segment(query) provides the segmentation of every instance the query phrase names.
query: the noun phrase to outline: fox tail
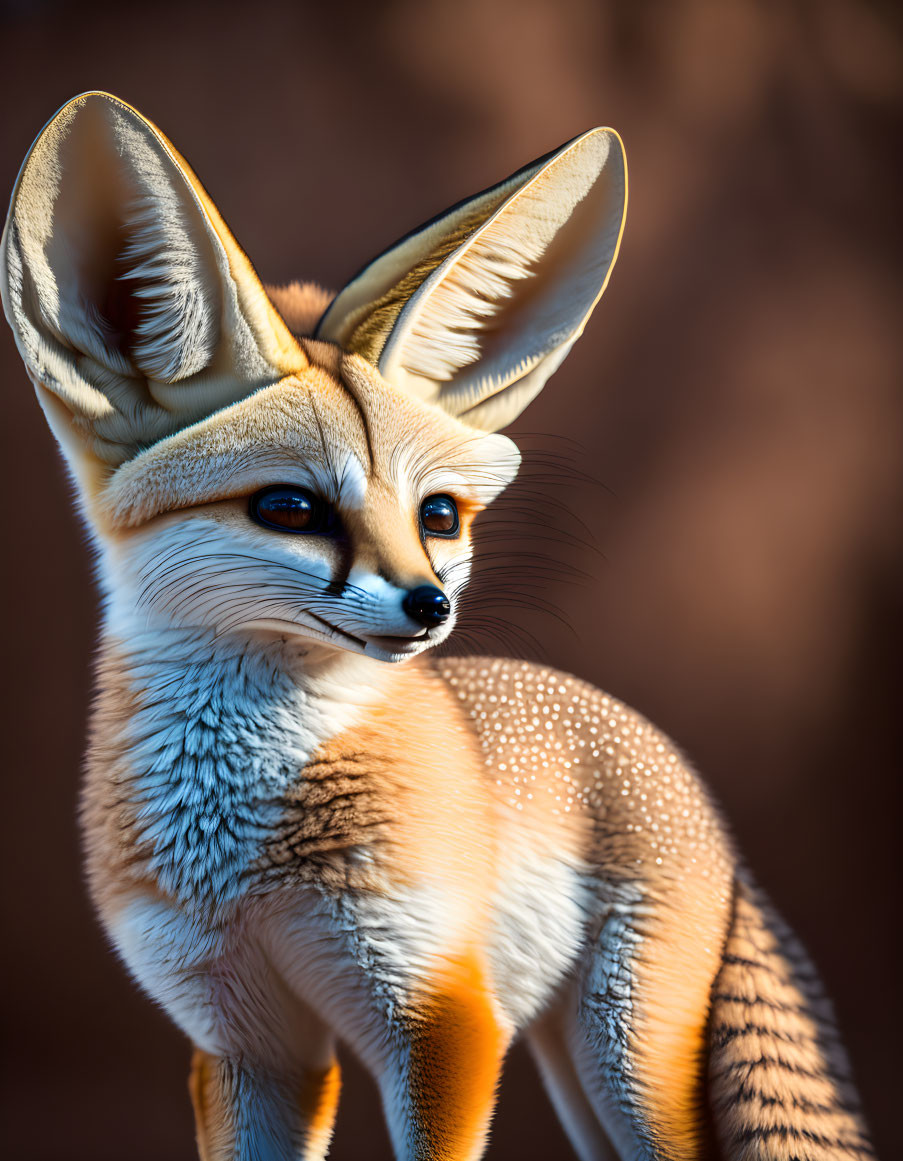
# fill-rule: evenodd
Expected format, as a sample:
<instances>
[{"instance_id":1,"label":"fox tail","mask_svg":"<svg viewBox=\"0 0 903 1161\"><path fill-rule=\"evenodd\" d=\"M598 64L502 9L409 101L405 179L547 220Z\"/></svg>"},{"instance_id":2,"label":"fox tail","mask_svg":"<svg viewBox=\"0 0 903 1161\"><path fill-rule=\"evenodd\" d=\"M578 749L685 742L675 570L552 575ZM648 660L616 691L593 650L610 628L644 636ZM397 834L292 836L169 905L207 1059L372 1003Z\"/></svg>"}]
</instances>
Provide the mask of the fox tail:
<instances>
[{"instance_id":1,"label":"fox tail","mask_svg":"<svg viewBox=\"0 0 903 1161\"><path fill-rule=\"evenodd\" d=\"M747 880L737 881L732 923L712 997L709 1030L710 1044L708 1081L715 1133L723 1155L740 1161L836 1161L876 1157L867 1136L830 1007L817 976L804 950L758 889Z\"/></svg>"}]
</instances>

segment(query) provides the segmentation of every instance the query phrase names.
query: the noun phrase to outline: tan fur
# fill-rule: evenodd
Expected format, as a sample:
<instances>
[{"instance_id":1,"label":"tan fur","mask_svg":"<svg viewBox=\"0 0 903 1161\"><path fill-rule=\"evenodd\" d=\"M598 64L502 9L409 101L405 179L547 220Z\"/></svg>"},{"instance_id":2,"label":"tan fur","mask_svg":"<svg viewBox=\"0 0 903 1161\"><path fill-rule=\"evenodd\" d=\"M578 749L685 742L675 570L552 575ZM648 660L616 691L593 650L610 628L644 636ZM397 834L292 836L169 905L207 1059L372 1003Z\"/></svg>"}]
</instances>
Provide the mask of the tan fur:
<instances>
[{"instance_id":1,"label":"tan fur","mask_svg":"<svg viewBox=\"0 0 903 1161\"><path fill-rule=\"evenodd\" d=\"M492 859L495 842L494 802L468 717L428 662L416 662L388 674L376 703L363 709L351 732L337 735L317 752L288 795L281 822L263 848L258 870L267 884L311 873L311 863L329 882L329 860L357 846L375 843L385 847L393 885L411 886L454 874L464 928L475 936L486 929L486 888L496 873ZM335 864L337 886L351 880L379 891L381 882L341 862ZM399 731L394 708L417 700L419 724L412 730ZM455 854L470 843L485 853L482 861L459 860ZM436 767L436 751L455 755L455 762Z\"/></svg>"},{"instance_id":2,"label":"tan fur","mask_svg":"<svg viewBox=\"0 0 903 1161\"><path fill-rule=\"evenodd\" d=\"M312 335L317 323L333 298L334 294L315 283L308 282L302 283L296 281L283 286L267 285L266 291L271 301L288 327L296 337Z\"/></svg>"},{"instance_id":3,"label":"tan fur","mask_svg":"<svg viewBox=\"0 0 903 1161\"><path fill-rule=\"evenodd\" d=\"M815 1161L836 1161L873 1156L861 1118L850 1111L851 1093L845 1056L832 1024L830 1008L809 960L760 894L742 882L737 887L731 933L724 950L723 963L714 988L711 1027L713 1049L708 1067L719 1139L726 1153L743 1161L788 1161L802 1155Z\"/></svg>"},{"instance_id":4,"label":"tan fur","mask_svg":"<svg viewBox=\"0 0 903 1161\"><path fill-rule=\"evenodd\" d=\"M462 440L460 430L439 412L421 414L408 398L384 384L357 356L340 356L332 346L326 353L323 344L307 344L326 365L314 364L298 375L294 375L213 416L200 429L188 429L159 442L121 467L114 475L103 479L103 489L94 507L108 534L142 525L160 513L248 494L272 478L273 470L350 451L366 465L375 452L387 486L392 487L397 445L391 438L393 431L401 433L413 420L437 447L446 447L452 460L480 455L480 439ZM354 394L364 395L383 436L379 446L371 449Z\"/></svg>"},{"instance_id":5,"label":"tan fur","mask_svg":"<svg viewBox=\"0 0 903 1161\"><path fill-rule=\"evenodd\" d=\"M101 913L114 910L122 898L138 891L156 894L155 878L146 869L147 854L136 841L136 806L131 791L133 772L124 735L137 710L143 705L140 689L132 679L127 661L111 642L104 642L99 652L96 668L97 696L94 707L81 803L81 821L86 840L87 873L90 890Z\"/></svg>"},{"instance_id":6,"label":"tan fur","mask_svg":"<svg viewBox=\"0 0 903 1161\"><path fill-rule=\"evenodd\" d=\"M269 296L264 290L250 261L237 242L198 178L182 156L160 130L153 126L154 131L159 137L190 184L226 250L231 273L236 283L241 311L251 322L255 335L268 361L284 374L300 371L305 364L298 345ZM138 118L145 120L130 106L125 107Z\"/></svg>"},{"instance_id":7,"label":"tan fur","mask_svg":"<svg viewBox=\"0 0 903 1161\"><path fill-rule=\"evenodd\" d=\"M122 467L106 485L101 506L111 531L139 526L161 513L186 507L185 500L190 498L191 507L246 494L260 486L259 480L271 477L273 465L302 464L314 456L323 457L322 430L330 432L333 447L351 448L358 456L367 457L366 443L357 412L334 378L318 368L311 368L301 376L291 376L211 418L200 431L187 430L158 443ZM318 420L325 415L329 424L325 426Z\"/></svg>"},{"instance_id":8,"label":"tan fur","mask_svg":"<svg viewBox=\"0 0 903 1161\"><path fill-rule=\"evenodd\" d=\"M211 1107L212 1102L208 1094L211 1057L196 1048L193 1054L188 1084L195 1120L196 1142L200 1161L210 1161L211 1154L209 1121L214 1114Z\"/></svg>"}]
</instances>

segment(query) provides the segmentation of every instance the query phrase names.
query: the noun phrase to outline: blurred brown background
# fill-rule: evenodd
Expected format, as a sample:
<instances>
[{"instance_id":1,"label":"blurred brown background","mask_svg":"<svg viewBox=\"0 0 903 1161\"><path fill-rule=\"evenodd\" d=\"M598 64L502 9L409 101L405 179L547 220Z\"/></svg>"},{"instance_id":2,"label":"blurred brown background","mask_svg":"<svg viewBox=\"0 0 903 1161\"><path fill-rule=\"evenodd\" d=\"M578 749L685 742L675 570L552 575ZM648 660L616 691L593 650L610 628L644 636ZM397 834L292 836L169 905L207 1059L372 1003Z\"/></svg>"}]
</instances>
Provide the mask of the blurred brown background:
<instances>
[{"instance_id":1,"label":"blurred brown background","mask_svg":"<svg viewBox=\"0 0 903 1161\"><path fill-rule=\"evenodd\" d=\"M632 166L627 236L609 291L580 345L518 427L536 450L542 491L546 452L573 470L547 494L574 509L603 555L552 541L551 554L590 577L577 588L532 569L528 577L572 625L506 606L496 578L486 601L538 638L538 654L623 696L668 729L704 772L759 877L816 957L835 1001L882 1157L903 1156L899 1111L898 796L901 756L899 673L903 639L903 393L901 389L901 124L903 77L899 10L888 3L698 0L402 0L355 9L336 3L5 3L0 6L0 190L9 190L32 138L63 101L84 88L110 88L158 122L196 169L266 280L308 277L338 287L362 262L419 221L596 123L619 128ZM2 860L3 1155L15 1161L187 1161L193 1154L185 1043L126 979L93 921L82 887L74 811L97 613L88 556L58 460L5 326L2 331L6 724ZM513 1056L489 1157L536 1161L571 1157L525 1057ZM350 1068L333 1157L341 1160L388 1156L370 1082ZM531 511L523 496L505 510L531 540Z\"/></svg>"}]
</instances>

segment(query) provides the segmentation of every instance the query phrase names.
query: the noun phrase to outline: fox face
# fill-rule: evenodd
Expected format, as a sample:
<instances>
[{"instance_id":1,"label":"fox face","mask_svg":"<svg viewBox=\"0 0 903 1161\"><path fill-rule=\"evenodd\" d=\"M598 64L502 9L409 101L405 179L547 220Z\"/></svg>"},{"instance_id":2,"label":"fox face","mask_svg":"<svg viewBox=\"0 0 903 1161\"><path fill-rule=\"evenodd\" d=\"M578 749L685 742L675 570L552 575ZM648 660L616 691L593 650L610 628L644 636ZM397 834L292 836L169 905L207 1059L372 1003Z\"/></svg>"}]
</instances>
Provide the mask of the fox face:
<instances>
[{"instance_id":1,"label":"fox face","mask_svg":"<svg viewBox=\"0 0 903 1161\"><path fill-rule=\"evenodd\" d=\"M124 465L104 492L106 556L113 563L116 582L111 598L125 598L153 624L208 628L216 634L232 631L276 632L386 660L401 660L445 639L454 627L457 599L470 574L470 529L474 518L512 478L519 463L515 447L506 437L478 432L390 387L361 357L344 355L323 343L307 343L312 366L159 443Z\"/></svg>"},{"instance_id":2,"label":"fox face","mask_svg":"<svg viewBox=\"0 0 903 1161\"><path fill-rule=\"evenodd\" d=\"M113 620L149 628L199 629L212 634L280 634L309 649L341 649L395 662L443 641L452 630L469 573L473 519L511 482L520 461L514 443L496 432L526 407L567 353L604 288L617 254L626 208L626 180L621 142L611 130L594 130L420 227L373 261L334 298L298 290L309 308L288 326L198 180L168 140L136 111L107 94L89 93L67 104L39 136L20 174L3 238L0 290L20 351L75 480L82 509L100 551L100 573Z\"/></svg>"}]
</instances>

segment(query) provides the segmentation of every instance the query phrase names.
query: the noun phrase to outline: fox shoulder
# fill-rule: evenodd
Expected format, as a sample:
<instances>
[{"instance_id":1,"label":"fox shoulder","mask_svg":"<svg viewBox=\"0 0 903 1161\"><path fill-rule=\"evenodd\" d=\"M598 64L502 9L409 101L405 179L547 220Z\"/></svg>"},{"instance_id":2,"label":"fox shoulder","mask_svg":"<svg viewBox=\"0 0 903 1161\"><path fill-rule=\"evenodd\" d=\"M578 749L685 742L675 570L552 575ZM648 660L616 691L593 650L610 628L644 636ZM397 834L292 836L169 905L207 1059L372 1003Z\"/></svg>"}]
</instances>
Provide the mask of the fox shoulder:
<instances>
[{"instance_id":1,"label":"fox shoulder","mask_svg":"<svg viewBox=\"0 0 903 1161\"><path fill-rule=\"evenodd\" d=\"M539 811L563 819L581 819L585 828L584 856L600 877L623 883L642 877L661 881L671 876L693 882L708 859L712 882L731 880L736 865L732 844L715 806L698 775L676 745L640 713L587 682L548 666L517 660L469 657L440 659L436 666L470 717L498 786L525 821Z\"/></svg>"}]
</instances>

